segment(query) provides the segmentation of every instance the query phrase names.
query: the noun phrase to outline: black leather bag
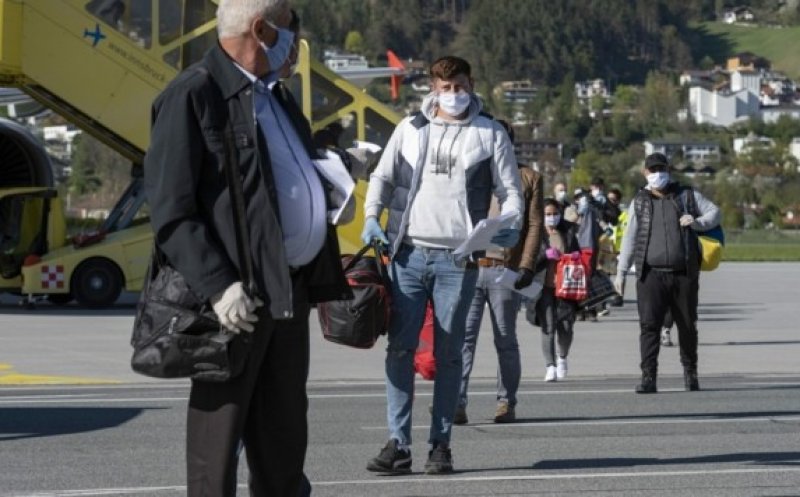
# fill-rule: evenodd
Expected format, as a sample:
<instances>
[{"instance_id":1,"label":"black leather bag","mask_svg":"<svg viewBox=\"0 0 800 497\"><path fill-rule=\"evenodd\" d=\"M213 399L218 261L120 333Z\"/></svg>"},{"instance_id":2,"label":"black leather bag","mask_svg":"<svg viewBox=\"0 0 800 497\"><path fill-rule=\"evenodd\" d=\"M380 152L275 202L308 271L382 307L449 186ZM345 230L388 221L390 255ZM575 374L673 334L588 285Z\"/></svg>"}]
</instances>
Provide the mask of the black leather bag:
<instances>
[{"instance_id":1,"label":"black leather bag","mask_svg":"<svg viewBox=\"0 0 800 497\"><path fill-rule=\"evenodd\" d=\"M317 312L324 339L332 342L357 348L367 349L373 347L379 336L388 332L391 305L390 288L385 267L380 256L381 250L376 244L364 246L357 254L341 257L345 275L353 295L353 299L324 302L317 304ZM376 257L364 256L371 247L375 250Z\"/></svg>"},{"instance_id":2,"label":"black leather bag","mask_svg":"<svg viewBox=\"0 0 800 497\"><path fill-rule=\"evenodd\" d=\"M618 295L611 280L608 275L598 270L592 272L589 284L589 292L587 298L579 303L579 309L590 309Z\"/></svg>"},{"instance_id":3,"label":"black leather bag","mask_svg":"<svg viewBox=\"0 0 800 497\"><path fill-rule=\"evenodd\" d=\"M197 380L223 382L233 378L242 372L247 356L249 334L236 335L222 327L209 304L200 300L190 289L182 276L163 259L155 248L145 281L145 287L140 297L131 342L134 349L131 364L134 371L147 376L161 378L175 378L190 377Z\"/></svg>"},{"instance_id":4,"label":"black leather bag","mask_svg":"<svg viewBox=\"0 0 800 497\"><path fill-rule=\"evenodd\" d=\"M251 337L248 333L235 334L222 327L209 303L200 299L190 288L181 274L171 266L159 249L155 245L138 304L131 341L134 350L130 365L134 371L147 376L166 379L190 377L195 380L214 382L225 382L239 375L246 364ZM241 181L233 166L237 164L232 132L225 135L225 172L233 203L237 249L241 263L240 276L248 295L256 296L252 275L252 262L249 251L249 236L245 224L245 210Z\"/></svg>"}]
</instances>

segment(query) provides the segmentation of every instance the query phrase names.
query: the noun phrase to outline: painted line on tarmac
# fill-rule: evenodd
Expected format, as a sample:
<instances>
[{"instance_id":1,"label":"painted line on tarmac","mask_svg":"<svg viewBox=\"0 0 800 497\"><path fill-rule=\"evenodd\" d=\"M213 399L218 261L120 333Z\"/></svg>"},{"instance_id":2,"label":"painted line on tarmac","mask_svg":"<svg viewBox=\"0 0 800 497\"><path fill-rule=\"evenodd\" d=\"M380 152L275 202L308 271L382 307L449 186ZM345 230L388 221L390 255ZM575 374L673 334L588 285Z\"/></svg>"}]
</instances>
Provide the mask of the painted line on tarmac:
<instances>
[{"instance_id":1,"label":"painted line on tarmac","mask_svg":"<svg viewBox=\"0 0 800 497\"><path fill-rule=\"evenodd\" d=\"M709 476L784 473L800 472L800 468L788 468L758 468L691 471L658 471L636 472L548 474L540 475L476 476L469 477L449 476L430 476L419 478L407 478L400 476L362 480L322 481L312 481L312 487L361 486L376 486L404 484L434 484L438 483L449 484L454 482L469 483L559 480L584 479L612 479L619 478ZM12 497L94 497L124 495L149 494L155 492L186 492L186 486L162 486L158 487L132 487L43 491L21 494L12 494ZM236 486L240 489L247 489L247 484L241 483Z\"/></svg>"},{"instance_id":2,"label":"painted line on tarmac","mask_svg":"<svg viewBox=\"0 0 800 497\"><path fill-rule=\"evenodd\" d=\"M12 365L5 363L0 363L0 386L33 385L85 385L116 384L120 381L85 377L59 376L23 374L15 372Z\"/></svg>"},{"instance_id":3,"label":"painted line on tarmac","mask_svg":"<svg viewBox=\"0 0 800 497\"><path fill-rule=\"evenodd\" d=\"M772 416L770 417L759 417L721 418L711 417L676 419L666 418L656 418L645 420L593 421L556 421L497 423L490 422L486 423L477 423L464 425L464 427L472 427L484 429L490 428L503 429L508 428L537 427L582 426L610 426L666 424L743 423L750 423L800 421L800 416ZM361 429L367 431L386 430L386 426L362 426ZM413 425L412 430L430 430L430 425Z\"/></svg>"},{"instance_id":4,"label":"painted line on tarmac","mask_svg":"<svg viewBox=\"0 0 800 497\"><path fill-rule=\"evenodd\" d=\"M189 397L155 397L151 398L147 397L121 398L101 398L97 397L87 398L62 398L58 399L40 398L34 398L27 400L22 399L7 401L2 397L0 397L0 405L15 404L49 404L53 403L72 404L85 404L122 403L153 402L170 402L187 401Z\"/></svg>"}]
</instances>

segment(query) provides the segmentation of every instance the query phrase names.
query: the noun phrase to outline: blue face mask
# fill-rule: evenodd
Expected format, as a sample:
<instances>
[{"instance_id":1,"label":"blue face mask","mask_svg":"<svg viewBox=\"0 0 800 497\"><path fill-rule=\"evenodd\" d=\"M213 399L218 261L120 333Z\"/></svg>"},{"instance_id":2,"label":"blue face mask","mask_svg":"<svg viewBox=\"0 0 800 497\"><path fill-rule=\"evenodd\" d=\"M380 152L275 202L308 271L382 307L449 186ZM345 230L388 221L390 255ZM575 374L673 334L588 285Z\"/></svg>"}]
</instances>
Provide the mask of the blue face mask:
<instances>
[{"instance_id":1,"label":"blue face mask","mask_svg":"<svg viewBox=\"0 0 800 497\"><path fill-rule=\"evenodd\" d=\"M295 33L288 29L279 28L270 22L265 20L268 25L277 31L277 40L273 47L269 47L263 42L259 42L266 55L269 67L269 74L276 73L281 68L288 58L294 42L295 37Z\"/></svg>"}]
</instances>

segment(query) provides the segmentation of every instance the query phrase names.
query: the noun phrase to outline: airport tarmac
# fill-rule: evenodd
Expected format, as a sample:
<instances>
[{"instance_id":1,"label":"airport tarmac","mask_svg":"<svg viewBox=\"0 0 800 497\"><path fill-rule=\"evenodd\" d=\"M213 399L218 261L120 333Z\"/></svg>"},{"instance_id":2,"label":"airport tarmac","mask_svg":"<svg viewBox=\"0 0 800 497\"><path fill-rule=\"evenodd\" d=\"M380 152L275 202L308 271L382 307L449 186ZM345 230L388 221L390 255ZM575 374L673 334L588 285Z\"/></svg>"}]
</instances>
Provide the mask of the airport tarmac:
<instances>
[{"instance_id":1,"label":"airport tarmac","mask_svg":"<svg viewBox=\"0 0 800 497\"><path fill-rule=\"evenodd\" d=\"M800 279L800 264L724 264L717 272L702 274L699 321L701 392L683 392L677 347L662 348L658 395L643 396L632 393L638 378L638 327L633 295L626 295L626 303L596 323L578 322L568 379L544 384L538 331L519 317L523 370L516 424L493 424L496 361L487 318L482 329L468 409L470 424L453 428L453 454L456 473L447 477L423 475L432 384L419 379L413 422L413 474L390 478L365 471L366 459L375 456L386 440L383 362L385 338L373 350L354 350L324 341L312 315L312 362L309 389L309 443L306 468L316 496L610 495L619 496L800 496L800 341L796 284ZM136 298L128 294L116 308L97 312L77 307L21 309L6 295L0 302L0 497L148 496L161 497L185 495L184 436L188 381L155 381L130 373L128 340ZM247 469L241 463L239 495L246 495Z\"/></svg>"}]
</instances>

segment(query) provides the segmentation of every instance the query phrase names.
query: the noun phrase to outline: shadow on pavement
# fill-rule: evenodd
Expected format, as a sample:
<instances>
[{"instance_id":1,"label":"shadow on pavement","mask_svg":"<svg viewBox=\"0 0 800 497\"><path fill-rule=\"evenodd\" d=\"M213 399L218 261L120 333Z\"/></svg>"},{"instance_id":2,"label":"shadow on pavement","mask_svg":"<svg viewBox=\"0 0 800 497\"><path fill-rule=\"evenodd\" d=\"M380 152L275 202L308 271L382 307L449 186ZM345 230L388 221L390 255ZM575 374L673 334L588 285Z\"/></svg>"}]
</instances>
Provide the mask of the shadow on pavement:
<instances>
[{"instance_id":1,"label":"shadow on pavement","mask_svg":"<svg viewBox=\"0 0 800 497\"><path fill-rule=\"evenodd\" d=\"M529 423L568 422L573 421L577 422L586 421L624 421L654 419L662 420L677 419L693 419L697 418L708 419L748 419L752 418L797 416L800 415L800 410L790 410L786 411L755 411L733 412L711 412L689 413L659 414L646 415L612 416L557 417L517 418L516 423ZM508 426L513 427L514 423L509 423ZM480 426L477 424L472 424L468 426ZM800 388L800 386L794 386L791 388Z\"/></svg>"},{"instance_id":2,"label":"shadow on pavement","mask_svg":"<svg viewBox=\"0 0 800 497\"><path fill-rule=\"evenodd\" d=\"M81 433L117 427L135 418L147 410L160 410L165 408L127 408L69 407L15 407L7 408L3 407L0 419L0 444L5 441Z\"/></svg>"},{"instance_id":3,"label":"shadow on pavement","mask_svg":"<svg viewBox=\"0 0 800 497\"><path fill-rule=\"evenodd\" d=\"M741 346L764 345L793 345L800 344L800 340L778 340L774 341L746 341L711 343L699 343L698 346Z\"/></svg>"},{"instance_id":4,"label":"shadow on pavement","mask_svg":"<svg viewBox=\"0 0 800 497\"><path fill-rule=\"evenodd\" d=\"M743 463L755 465L769 465L800 466L800 452L767 452L763 453L749 452L721 454L691 457L661 458L612 458L578 459L546 460L535 463L531 468L543 470L619 468L641 466L668 465L683 465L719 463Z\"/></svg>"}]
</instances>

